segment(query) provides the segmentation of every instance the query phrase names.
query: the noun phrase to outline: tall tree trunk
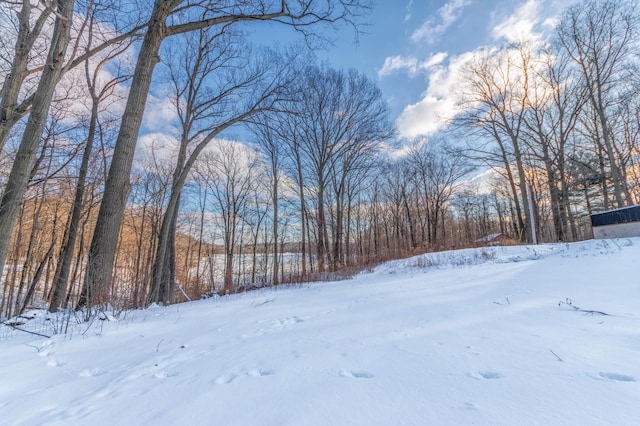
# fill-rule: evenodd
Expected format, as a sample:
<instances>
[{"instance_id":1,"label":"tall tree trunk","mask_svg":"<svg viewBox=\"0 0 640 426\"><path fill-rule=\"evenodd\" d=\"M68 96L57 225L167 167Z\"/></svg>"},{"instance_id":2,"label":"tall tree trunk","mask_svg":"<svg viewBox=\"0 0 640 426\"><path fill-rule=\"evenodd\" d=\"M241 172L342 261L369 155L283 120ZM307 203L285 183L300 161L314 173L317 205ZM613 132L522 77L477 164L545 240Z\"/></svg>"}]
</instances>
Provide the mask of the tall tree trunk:
<instances>
[{"instance_id":1,"label":"tall tree trunk","mask_svg":"<svg viewBox=\"0 0 640 426\"><path fill-rule=\"evenodd\" d=\"M276 170L272 170L274 180L272 192L273 212L273 236L274 240L273 253L273 285L279 285L279 263L278 236L279 228L278 230L279 210L279 201L278 182L277 173L280 173ZM303 260L304 263L304 257Z\"/></svg>"},{"instance_id":2,"label":"tall tree trunk","mask_svg":"<svg viewBox=\"0 0 640 426\"><path fill-rule=\"evenodd\" d=\"M203 242L204 224L205 204L206 206L207 191L205 187L200 212L199 233L197 253L196 281L200 287L201 281L201 268L202 250Z\"/></svg>"},{"instance_id":3,"label":"tall tree trunk","mask_svg":"<svg viewBox=\"0 0 640 426\"><path fill-rule=\"evenodd\" d=\"M343 190L341 189L337 195L336 193L336 214L334 228L335 228L333 246L333 257L332 261L333 265L333 269L336 270L342 266L342 259L343 253L342 247L343 227L344 205L343 195L342 194Z\"/></svg>"},{"instance_id":4,"label":"tall tree trunk","mask_svg":"<svg viewBox=\"0 0 640 426\"><path fill-rule=\"evenodd\" d=\"M95 138L98 115L98 99L93 97L92 107L87 140L81 162L78 179L76 186L71 216L63 245L56 272L54 276L53 293L49 307L49 312L54 313L64 301L67 291L68 280L75 248L83 205L84 193L89 163Z\"/></svg>"},{"instance_id":5,"label":"tall tree trunk","mask_svg":"<svg viewBox=\"0 0 640 426\"><path fill-rule=\"evenodd\" d=\"M232 232L231 230L225 230L225 257L224 280L224 294L231 294L233 291L233 270L234 248Z\"/></svg>"},{"instance_id":6,"label":"tall tree trunk","mask_svg":"<svg viewBox=\"0 0 640 426\"><path fill-rule=\"evenodd\" d=\"M317 209L316 213L317 219L317 233L316 250L318 266L318 271L323 272L325 268L325 260L326 244L327 240L324 238L327 234L325 213L324 206L324 186L320 177L320 181L318 185L317 204Z\"/></svg>"},{"instance_id":7,"label":"tall tree trunk","mask_svg":"<svg viewBox=\"0 0 640 426\"><path fill-rule=\"evenodd\" d=\"M171 238L171 232L175 233L175 227L179 204L181 189L173 187L171 192L169 202L162 219L153 269L151 287L148 300L150 303L157 302L166 304L169 303L168 297L170 284L168 275L170 271L167 267L171 260L170 258L171 248L169 242Z\"/></svg>"},{"instance_id":8,"label":"tall tree trunk","mask_svg":"<svg viewBox=\"0 0 640 426\"><path fill-rule=\"evenodd\" d=\"M47 58L47 64L44 68L34 96L31 112L3 194L0 203L0 271L4 270L11 235L23 197L26 191L36 154L44 129L56 84L60 76L67 46L69 44L72 12L73 12L74 0L59 0L58 5L58 12L51 41L51 46Z\"/></svg>"},{"instance_id":9,"label":"tall tree trunk","mask_svg":"<svg viewBox=\"0 0 640 426\"><path fill-rule=\"evenodd\" d=\"M25 296L24 300L20 309L17 313L19 315L23 313L27 308L29 303L32 299L45 267L52 255L55 247L56 241L55 235L51 244L43 259L40 263L32 279Z\"/></svg>"},{"instance_id":10,"label":"tall tree trunk","mask_svg":"<svg viewBox=\"0 0 640 426\"><path fill-rule=\"evenodd\" d=\"M307 262L306 259L306 239L308 230L307 225L305 201L303 173L299 149L297 143L294 139L294 151L296 162L296 168L298 180L298 187L300 203L301 233L301 279L304 280L307 274L306 267Z\"/></svg>"},{"instance_id":11,"label":"tall tree trunk","mask_svg":"<svg viewBox=\"0 0 640 426\"><path fill-rule=\"evenodd\" d=\"M77 308L107 303L107 295L112 276L117 242L128 196L131 190L130 174L138 135L155 65L161 60L158 55L161 44L166 35L166 20L171 11L174 2L166 2L156 1L139 54L127 101L106 182L105 189L89 251L84 283Z\"/></svg>"},{"instance_id":12,"label":"tall tree trunk","mask_svg":"<svg viewBox=\"0 0 640 426\"><path fill-rule=\"evenodd\" d=\"M27 70L29 55L32 51L33 45L50 13L50 9L46 8L42 11L31 29L31 16L32 6L30 1L23 1L21 10L18 15L18 31L14 51L14 55L9 71L4 80L0 94L0 153L3 149L11 129L28 111L25 107L18 106L18 98L22 84L27 75Z\"/></svg>"}]
</instances>

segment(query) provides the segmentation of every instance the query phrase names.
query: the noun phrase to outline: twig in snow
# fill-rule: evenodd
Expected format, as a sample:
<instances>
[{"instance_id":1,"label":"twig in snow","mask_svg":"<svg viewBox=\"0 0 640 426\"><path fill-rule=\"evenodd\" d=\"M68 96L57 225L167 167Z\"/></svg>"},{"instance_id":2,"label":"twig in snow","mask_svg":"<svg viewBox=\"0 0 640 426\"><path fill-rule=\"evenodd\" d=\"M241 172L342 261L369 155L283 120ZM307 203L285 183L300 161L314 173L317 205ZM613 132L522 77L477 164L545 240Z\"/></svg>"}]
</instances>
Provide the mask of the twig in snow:
<instances>
[{"instance_id":1,"label":"twig in snow","mask_svg":"<svg viewBox=\"0 0 640 426\"><path fill-rule=\"evenodd\" d=\"M2 324L15 330L22 331L22 332L47 338L50 338L51 336L23 329L13 325L7 324L3 322Z\"/></svg>"},{"instance_id":2,"label":"twig in snow","mask_svg":"<svg viewBox=\"0 0 640 426\"><path fill-rule=\"evenodd\" d=\"M252 302L251 304L253 308L256 308L272 302L275 301L275 298L270 298L258 303Z\"/></svg>"},{"instance_id":3,"label":"twig in snow","mask_svg":"<svg viewBox=\"0 0 640 426\"><path fill-rule=\"evenodd\" d=\"M577 311L592 315L596 314L606 316L610 316L609 314L602 311L592 310L581 309L581 308L574 305L572 299L568 298L565 298L565 301L560 301L558 304L559 307L562 307L562 305L567 305L567 306L572 308Z\"/></svg>"},{"instance_id":4,"label":"twig in snow","mask_svg":"<svg viewBox=\"0 0 640 426\"><path fill-rule=\"evenodd\" d=\"M553 350L549 349L550 352L557 358L559 362L564 362L564 360L557 355Z\"/></svg>"},{"instance_id":5,"label":"twig in snow","mask_svg":"<svg viewBox=\"0 0 640 426\"><path fill-rule=\"evenodd\" d=\"M505 297L505 301L507 302L506 304L509 305L510 305L510 301L508 297ZM500 305L504 305L504 304L496 301L495 301L492 303Z\"/></svg>"},{"instance_id":6,"label":"twig in snow","mask_svg":"<svg viewBox=\"0 0 640 426\"><path fill-rule=\"evenodd\" d=\"M36 349L38 353L44 348L42 347L38 347L38 346L25 343L24 344L24 345L32 348Z\"/></svg>"}]
</instances>

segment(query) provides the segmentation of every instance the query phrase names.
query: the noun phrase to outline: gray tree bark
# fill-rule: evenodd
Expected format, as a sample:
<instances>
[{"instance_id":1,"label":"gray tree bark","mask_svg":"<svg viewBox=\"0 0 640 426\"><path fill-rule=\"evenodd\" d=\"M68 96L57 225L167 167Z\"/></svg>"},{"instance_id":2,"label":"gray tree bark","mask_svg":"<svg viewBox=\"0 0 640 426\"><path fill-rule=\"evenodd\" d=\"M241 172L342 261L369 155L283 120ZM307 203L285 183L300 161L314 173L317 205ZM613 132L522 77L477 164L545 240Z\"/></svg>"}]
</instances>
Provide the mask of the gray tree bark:
<instances>
[{"instance_id":1,"label":"gray tree bark","mask_svg":"<svg viewBox=\"0 0 640 426\"><path fill-rule=\"evenodd\" d=\"M58 5L58 11L46 64L39 82L33 101L32 108L25 130L0 202L0 272L4 267L11 235L23 197L26 191L36 154L37 149L41 139L51 103L55 87L61 73L65 54L70 38L71 21L73 10L74 0L59 0Z\"/></svg>"},{"instance_id":2,"label":"gray tree bark","mask_svg":"<svg viewBox=\"0 0 640 426\"><path fill-rule=\"evenodd\" d=\"M31 13L33 7L30 1L24 0L22 8L18 16L18 32L15 47L15 52L8 75L7 75L0 91L0 153L3 149L11 129L28 111L28 102L19 105L18 100L20 89L27 75L27 70L29 55L36 39L39 35L43 26L50 14L50 9L46 8L39 14L32 28L30 24Z\"/></svg>"},{"instance_id":3,"label":"gray tree bark","mask_svg":"<svg viewBox=\"0 0 640 426\"><path fill-rule=\"evenodd\" d=\"M300 25L299 30L305 34L307 28L315 23L326 21L349 20L355 10L363 8L358 1L342 1L322 3L315 3L311 1L302 1L295 5L283 0L278 10L269 13L267 3L257 2L251 5L239 2L226 10L214 17L204 17L200 20L182 23L167 28L166 20L175 8L182 4L184 0L156 0L138 58L136 68L107 179L94 234L89 253L84 285L77 308L87 305L107 303L108 288L111 282L118 236L130 188L129 178L138 135L154 68L159 60L158 54L161 43L167 36L183 33L217 25L231 24L242 21L269 21L274 20L294 26ZM243 13L242 6L249 6L249 12ZM185 4L185 11L190 8L189 4Z\"/></svg>"}]
</instances>

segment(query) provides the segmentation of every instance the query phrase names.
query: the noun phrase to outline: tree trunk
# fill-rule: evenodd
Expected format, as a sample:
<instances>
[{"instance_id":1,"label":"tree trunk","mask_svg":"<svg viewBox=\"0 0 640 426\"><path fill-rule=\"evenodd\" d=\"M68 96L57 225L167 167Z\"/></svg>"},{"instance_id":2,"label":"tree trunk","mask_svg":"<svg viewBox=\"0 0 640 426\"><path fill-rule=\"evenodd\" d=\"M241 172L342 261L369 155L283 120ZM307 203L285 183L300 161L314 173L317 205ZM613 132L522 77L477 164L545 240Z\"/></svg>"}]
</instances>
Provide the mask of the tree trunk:
<instances>
[{"instance_id":1,"label":"tree trunk","mask_svg":"<svg viewBox=\"0 0 640 426\"><path fill-rule=\"evenodd\" d=\"M11 235L23 197L26 191L37 150L43 133L55 87L61 72L66 50L70 37L71 19L75 0L59 0L58 5L58 15L56 19L46 66L44 68L34 98L31 112L3 194L0 203L0 271L4 270Z\"/></svg>"},{"instance_id":2,"label":"tree trunk","mask_svg":"<svg viewBox=\"0 0 640 426\"><path fill-rule=\"evenodd\" d=\"M229 229L225 233L225 258L224 281L224 294L231 294L233 291L233 262L234 252L233 241L232 243L233 238Z\"/></svg>"},{"instance_id":3,"label":"tree trunk","mask_svg":"<svg viewBox=\"0 0 640 426\"><path fill-rule=\"evenodd\" d=\"M279 258L278 243L278 234L279 204L278 179L277 174L280 172L274 169L272 172L274 181L273 184L272 200L273 202L273 236L274 240L273 255L273 285L279 285L279 266L278 262ZM303 260L304 263L304 257Z\"/></svg>"},{"instance_id":4,"label":"tree trunk","mask_svg":"<svg viewBox=\"0 0 640 426\"><path fill-rule=\"evenodd\" d=\"M169 242L172 232L175 233L176 218L178 213L181 188L173 187L171 192L169 202L162 219L159 235L155 259L153 267L151 287L149 294L149 303L159 302L164 304L168 304L169 288L170 284L168 274L170 271L167 267L171 260L170 257L171 248Z\"/></svg>"},{"instance_id":5,"label":"tree trunk","mask_svg":"<svg viewBox=\"0 0 640 426\"><path fill-rule=\"evenodd\" d=\"M326 243L325 236L327 235L326 228L326 221L324 207L324 186L320 176L320 181L318 185L317 204L317 210L316 214L317 218L317 228L318 232L317 239L317 245L316 250L318 266L318 271L323 272L325 268L325 261Z\"/></svg>"},{"instance_id":6,"label":"tree trunk","mask_svg":"<svg viewBox=\"0 0 640 426\"><path fill-rule=\"evenodd\" d=\"M63 302L66 295L69 275L74 252L83 205L84 192L89 163L94 144L98 114L98 100L94 98L93 100L87 140L82 159L77 182L70 221L55 275L55 281L53 287L53 293L49 307L49 312L54 313Z\"/></svg>"},{"instance_id":7,"label":"tree trunk","mask_svg":"<svg viewBox=\"0 0 640 426\"><path fill-rule=\"evenodd\" d=\"M34 294L45 267L47 263L51 257L56 243L56 238L54 237L50 246L42 261L41 261L31 282L26 293L21 309L17 312L19 316L27 309L28 305Z\"/></svg>"},{"instance_id":8,"label":"tree trunk","mask_svg":"<svg viewBox=\"0 0 640 426\"><path fill-rule=\"evenodd\" d=\"M33 44L40 33L43 25L50 14L50 8L45 8L35 22L33 28L30 27L30 22L32 6L30 1L23 1L21 10L18 16L18 32L11 66L2 86L0 94L0 152L2 151L12 127L27 113L26 109L21 110L17 103L21 86L27 74L27 70L29 55L33 47Z\"/></svg>"},{"instance_id":9,"label":"tree trunk","mask_svg":"<svg viewBox=\"0 0 640 426\"><path fill-rule=\"evenodd\" d=\"M162 42L166 35L166 25L165 21L173 6L167 2L156 1L154 7L146 34L143 40L137 62L110 167L92 241L90 246L84 283L77 308L107 303L107 294L111 280L118 237L130 188L130 174L138 135L155 65L160 61L158 54Z\"/></svg>"}]
</instances>

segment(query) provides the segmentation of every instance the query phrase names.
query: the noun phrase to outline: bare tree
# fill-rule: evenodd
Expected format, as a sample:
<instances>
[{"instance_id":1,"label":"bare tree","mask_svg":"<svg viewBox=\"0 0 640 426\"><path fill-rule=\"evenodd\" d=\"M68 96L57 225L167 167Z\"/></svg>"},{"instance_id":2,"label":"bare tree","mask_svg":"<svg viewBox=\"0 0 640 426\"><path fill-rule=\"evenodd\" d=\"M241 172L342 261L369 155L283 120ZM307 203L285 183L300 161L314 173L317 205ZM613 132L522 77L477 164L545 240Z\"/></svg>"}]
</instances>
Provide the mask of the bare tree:
<instances>
[{"instance_id":1,"label":"bare tree","mask_svg":"<svg viewBox=\"0 0 640 426\"><path fill-rule=\"evenodd\" d=\"M49 1L42 1L34 7L29 0L21 0L14 3L7 2L7 14L15 13L15 19L7 19L17 27L14 49L4 58L9 65L0 92L0 152L1 152L13 127L30 112L35 98L38 78L42 77L46 63L39 58L46 58L48 46L56 42L52 34L56 30L50 28L50 22L53 18L62 16ZM71 70L81 65L87 60L114 46L140 36L146 25L136 22L136 18L124 28L118 23L122 20L117 11L124 3L111 0L81 0L73 2L79 11L70 16L70 45L65 56L66 61L57 74L56 85ZM92 33L89 38L86 33ZM21 5L20 11L16 8Z\"/></svg>"},{"instance_id":2,"label":"bare tree","mask_svg":"<svg viewBox=\"0 0 640 426\"><path fill-rule=\"evenodd\" d=\"M30 176L51 103L55 87L61 73L65 54L70 38L70 31L74 0L59 0L52 40L47 59L47 64L42 73L33 101L32 107L20 145L15 157L9 177L0 201L0 272L4 267L11 235Z\"/></svg>"},{"instance_id":3,"label":"bare tree","mask_svg":"<svg viewBox=\"0 0 640 426\"><path fill-rule=\"evenodd\" d=\"M532 68L531 90L527 99L525 121L526 130L524 139L530 148L531 155L542 162L550 199L550 205L554 227L555 238L559 240L576 239L576 235L570 236L570 226L569 191L567 165L572 155L570 142L583 107L587 99L580 75L575 73L570 64L570 59L562 50L546 49L536 53L540 58Z\"/></svg>"},{"instance_id":4,"label":"bare tree","mask_svg":"<svg viewBox=\"0 0 640 426\"><path fill-rule=\"evenodd\" d=\"M442 140L433 140L413 146L409 153L409 163L417 180L418 192L422 198L424 210L420 215L427 218L428 236L428 244L433 245L438 244L438 227L444 220L445 209L460 182L461 178L470 173L471 169L463 156L458 155L447 149Z\"/></svg>"},{"instance_id":5,"label":"bare tree","mask_svg":"<svg viewBox=\"0 0 640 426\"><path fill-rule=\"evenodd\" d=\"M101 102L113 94L114 88L126 79L125 75L117 76L105 83L102 87L98 86L98 77L103 67L124 51L129 46L125 45L115 49L103 59L92 69L89 59L85 62L85 75L87 87L91 102L87 138L81 160L71 212L63 241L63 245L55 275L52 294L49 305L49 312L55 312L62 305L66 297L68 286L68 281L78 236L81 217L84 206L85 188L89 166L93 151L94 144L99 132L99 109ZM89 30L89 37L93 34Z\"/></svg>"},{"instance_id":6,"label":"bare tree","mask_svg":"<svg viewBox=\"0 0 640 426\"><path fill-rule=\"evenodd\" d=\"M227 38L224 33L210 33L202 29L199 33L187 34L187 38L194 36L186 44L187 48L179 66L169 65L172 83L175 89L175 101L182 128L177 159L173 175L173 181L159 241L150 300L156 302L172 302L172 293L168 290L171 285L165 266L172 265L173 249L167 240L174 234L179 205L180 194L192 168L202 152L221 132L234 125L246 121L255 115L271 109L279 100L280 96L293 77L287 71L287 65L273 52L265 51L248 54L251 46L231 33Z\"/></svg>"},{"instance_id":7,"label":"bare tree","mask_svg":"<svg viewBox=\"0 0 640 426\"><path fill-rule=\"evenodd\" d=\"M5 77L0 93L0 152L2 152L10 130L20 119L28 113L30 105L30 100L19 102L20 89L28 75L28 67L29 57L40 34L52 11L49 7L41 8L37 6L33 6L29 0L23 0L20 11L15 11L17 19L17 31L14 50L12 59L6 59L10 64L9 70ZM7 12L11 14L12 10Z\"/></svg>"},{"instance_id":8,"label":"bare tree","mask_svg":"<svg viewBox=\"0 0 640 426\"><path fill-rule=\"evenodd\" d=\"M557 29L559 40L580 69L587 93L588 101L593 111L593 120L590 127L594 133L593 139L602 143L612 176L615 202L619 208L630 202L624 195L626 188L616 151L616 143L612 127L612 110L619 101L620 86L625 76L625 68L629 62L633 44L637 42L637 30L638 20L635 3L611 0L601 1L590 0L586 3L570 7L563 16L560 24Z\"/></svg>"},{"instance_id":9,"label":"bare tree","mask_svg":"<svg viewBox=\"0 0 640 426\"><path fill-rule=\"evenodd\" d=\"M485 51L466 66L463 85L460 90L461 107L465 112L456 118L457 125L467 128L474 128L480 131L480 144L469 144L469 157L480 160L493 167L499 167L504 171L510 186L515 209L518 237L531 242L531 221L529 205L527 197L527 182L525 170L525 162L526 146L523 141L524 123L530 80L529 72L530 50L503 48L497 51Z\"/></svg>"},{"instance_id":10,"label":"bare tree","mask_svg":"<svg viewBox=\"0 0 640 426\"><path fill-rule=\"evenodd\" d=\"M279 285L279 248L278 244L279 232L279 216L280 188L283 177L284 148L286 145L286 141L279 137L279 133L271 124L278 119L274 116L265 116L264 120L257 120L251 128L262 155L265 157L267 166L270 183L269 191L271 200L272 212L272 236L273 242L272 275L272 281L273 285Z\"/></svg>"},{"instance_id":11,"label":"bare tree","mask_svg":"<svg viewBox=\"0 0 640 426\"><path fill-rule=\"evenodd\" d=\"M85 286L89 303L104 303L108 284L112 273L117 243L117 237L130 188L129 179L136 142L154 69L159 60L159 50L164 39L170 36L215 26L220 30L231 24L239 22L274 21L289 25L304 33L311 34L311 30L316 24L349 21L364 9L359 1L283 1L275 5L269 1L220 3L216 1L204 1L194 4L180 0L156 0L138 56L134 75L111 165L89 255ZM176 21L170 21L175 14Z\"/></svg>"},{"instance_id":12,"label":"bare tree","mask_svg":"<svg viewBox=\"0 0 640 426\"><path fill-rule=\"evenodd\" d=\"M324 268L329 252L329 243L326 210L331 195L329 194L331 179L336 178L336 195L342 202L346 181L346 176L362 164L362 159L375 153L381 143L393 134L387 119L388 110L378 88L364 76L352 70L346 72L317 67L307 67L296 91L302 96L290 107L295 111L290 120L295 123L295 136L290 139L296 143L296 151L301 153L300 166L306 177L307 184L315 187L316 205L315 219L317 227L317 239L316 244L318 267L321 272ZM339 210L336 219L336 227L342 227L343 211Z\"/></svg>"},{"instance_id":13,"label":"bare tree","mask_svg":"<svg viewBox=\"0 0 640 426\"><path fill-rule=\"evenodd\" d=\"M209 152L204 157L200 172L210 177L211 188L217 212L221 218L225 257L224 266L224 285L222 292L226 294L236 292L233 278L235 257L241 237L241 225L250 201L251 190L255 184L255 172L258 158L256 154L243 145L236 142L219 140L215 147L215 151Z\"/></svg>"}]
</instances>

